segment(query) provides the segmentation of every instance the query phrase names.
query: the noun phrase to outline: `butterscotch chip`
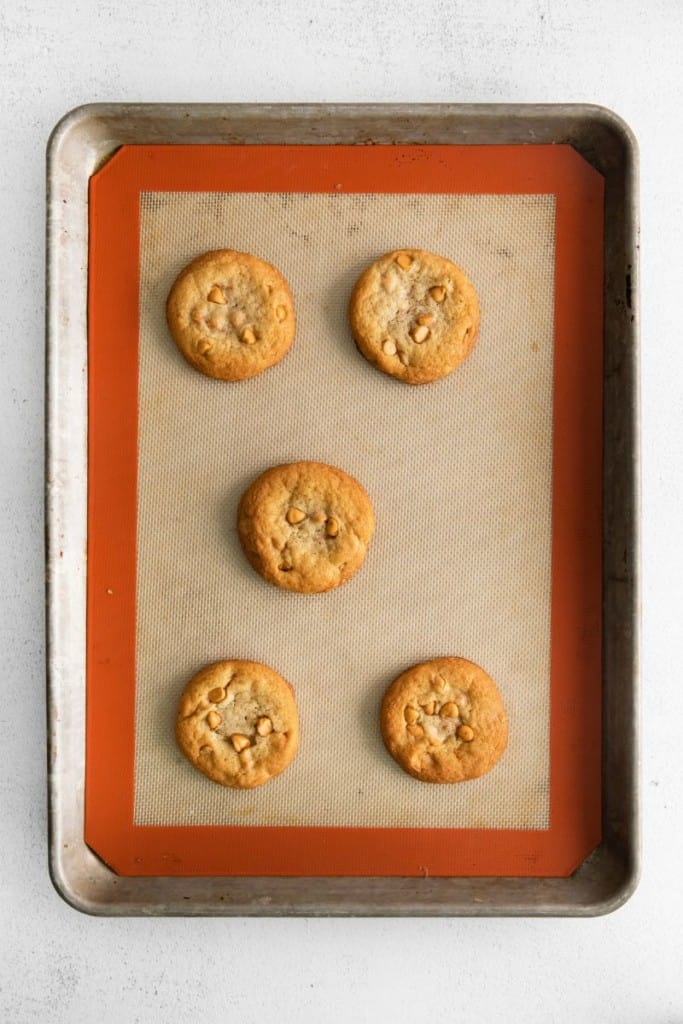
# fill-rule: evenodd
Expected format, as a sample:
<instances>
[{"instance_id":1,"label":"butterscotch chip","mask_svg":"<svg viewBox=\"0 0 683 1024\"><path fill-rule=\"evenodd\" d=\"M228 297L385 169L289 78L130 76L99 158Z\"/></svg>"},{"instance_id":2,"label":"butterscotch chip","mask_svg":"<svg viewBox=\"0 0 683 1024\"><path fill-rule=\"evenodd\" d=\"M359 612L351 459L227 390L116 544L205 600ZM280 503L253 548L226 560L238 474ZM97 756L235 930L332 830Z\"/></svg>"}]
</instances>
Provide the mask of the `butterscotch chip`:
<instances>
[{"instance_id":1,"label":"butterscotch chip","mask_svg":"<svg viewBox=\"0 0 683 1024\"><path fill-rule=\"evenodd\" d=\"M390 754L407 773L422 781L439 783L460 782L479 777L493 768L506 749L508 737L507 719L501 696L494 682L482 668L464 658L439 658L413 666L395 679L385 693L380 712L380 728L385 745Z\"/></svg>"},{"instance_id":2,"label":"butterscotch chip","mask_svg":"<svg viewBox=\"0 0 683 1024\"><path fill-rule=\"evenodd\" d=\"M447 258L419 249L388 252L366 269L357 282L351 296L349 315L352 333L359 351L377 368L408 383L417 384L433 382L453 372L469 354L476 340L480 317L479 305L475 289L463 271ZM392 282L390 291L387 287L387 281ZM392 343L386 348L387 339Z\"/></svg>"},{"instance_id":3,"label":"butterscotch chip","mask_svg":"<svg viewBox=\"0 0 683 1024\"><path fill-rule=\"evenodd\" d=\"M257 721L256 726L256 730L259 735L264 736L268 735L273 731L272 721L266 716L261 716Z\"/></svg>"},{"instance_id":4,"label":"butterscotch chip","mask_svg":"<svg viewBox=\"0 0 683 1024\"><path fill-rule=\"evenodd\" d=\"M267 581L281 588L306 593L318 593L337 587L356 573L363 564L374 529L374 513L369 497L359 482L339 468L315 462L299 462L272 467L256 479L243 495L238 509L237 528L242 547L251 565Z\"/></svg>"},{"instance_id":5,"label":"butterscotch chip","mask_svg":"<svg viewBox=\"0 0 683 1024\"><path fill-rule=\"evenodd\" d=\"M294 525L303 521L306 517L306 513L300 509L292 507L287 510L286 517L288 523Z\"/></svg>"},{"instance_id":6,"label":"butterscotch chip","mask_svg":"<svg viewBox=\"0 0 683 1024\"><path fill-rule=\"evenodd\" d=\"M233 734L229 737L235 751L239 753L251 746L251 742L249 738L242 734Z\"/></svg>"},{"instance_id":7,"label":"butterscotch chip","mask_svg":"<svg viewBox=\"0 0 683 1024\"><path fill-rule=\"evenodd\" d=\"M267 666L250 661L234 660L219 662L206 666L189 681L180 698L175 734L180 749L196 768L215 782L234 788L252 788L262 785L286 769L297 753L299 740L298 714L292 687L276 672ZM221 720L213 727L209 720L213 715ZM217 702L216 695L219 691L224 695ZM220 710L216 711L210 706L216 704Z\"/></svg>"},{"instance_id":8,"label":"butterscotch chip","mask_svg":"<svg viewBox=\"0 0 683 1024\"><path fill-rule=\"evenodd\" d=\"M194 368L212 377L230 381L240 381L256 375L279 362L289 350L294 339L295 323L293 300L287 282L277 269L253 255L225 249L208 252L198 257L181 271L169 293L166 310L169 329L181 353Z\"/></svg>"}]
</instances>

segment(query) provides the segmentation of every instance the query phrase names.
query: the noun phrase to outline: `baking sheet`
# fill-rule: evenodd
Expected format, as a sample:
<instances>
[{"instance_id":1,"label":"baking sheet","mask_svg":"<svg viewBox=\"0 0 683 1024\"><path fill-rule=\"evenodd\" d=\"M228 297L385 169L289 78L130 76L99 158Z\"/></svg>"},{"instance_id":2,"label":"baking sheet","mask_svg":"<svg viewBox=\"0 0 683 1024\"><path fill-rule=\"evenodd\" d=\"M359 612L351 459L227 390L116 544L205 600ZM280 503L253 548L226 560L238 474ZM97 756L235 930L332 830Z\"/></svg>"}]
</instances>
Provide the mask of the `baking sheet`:
<instances>
[{"instance_id":1,"label":"baking sheet","mask_svg":"<svg viewBox=\"0 0 683 1024\"><path fill-rule=\"evenodd\" d=\"M628 126L610 110L588 105L214 105L182 104L94 104L69 112L53 130L48 149L47 241L48 361L47 511L50 872L58 893L75 908L96 914L267 914L592 915L615 910L632 894L638 879L637 683L638 261L638 152ZM458 832L454 846L459 877L394 877L429 861L443 830L387 832L404 853L388 878L360 877L359 843L367 853L373 830L332 830L260 829L235 866L245 829L131 826L133 816L135 495L124 468L135 460L137 407L127 394L138 390L120 353L138 335L136 268L132 294L123 268L137 267L139 190L226 188L300 190L302 157L315 154L321 141L332 158L346 146L364 169L382 165L398 191L424 192L430 169L419 158L423 146L459 147L454 177L475 193L485 166L490 191L556 192L558 353L555 421L573 428L556 430L554 485L562 522L552 557L563 565L559 603L553 574L551 829L544 832L505 832L505 857L492 856L493 832ZM602 759L602 834L574 796L579 790L599 809L599 779L583 758L574 758L596 720L585 716L586 679L578 657L589 643L573 618L581 594L575 558L583 559L569 481L583 485L579 464L567 463L576 440L591 463L601 431L586 413L585 390L603 379L600 352L604 351L603 706L605 729L596 756ZM308 877L267 877L273 865L261 856L263 837L275 831L279 850L299 830L303 844L288 847L289 866L309 871ZM362 190L355 158L326 161L313 188ZM605 245L584 216L588 178L578 164L604 176ZM243 164L244 146L284 144L298 158L280 163L281 174L273 181L269 161ZM88 615L85 606L86 487L96 495L97 547L88 553ZM88 283L104 347L95 347L95 372L85 333ZM382 840L369 862L374 876L387 873ZM594 291L598 263L603 272L604 330ZM394 162L374 159L385 146L411 147ZM103 167L111 184L112 163L119 190L109 198L97 172ZM93 253L106 273L92 292ZM574 172L564 175L547 169L573 166L561 152L574 150ZM99 212L87 229L95 182ZM582 697L576 708L574 679L582 679ZM450 875L451 857L440 855L441 870ZM589 281L593 298L571 285ZM86 443L96 451L87 468ZM120 457L108 481L112 453ZM189 878L178 856L197 874ZM330 878L328 868L351 877ZM226 869L247 876L224 878ZM118 148L129 149L123 166ZM310 847L323 841L317 858Z\"/></svg>"},{"instance_id":2,"label":"baking sheet","mask_svg":"<svg viewBox=\"0 0 683 1024\"><path fill-rule=\"evenodd\" d=\"M554 249L554 195L281 194L144 192L140 200L140 298L135 823L139 825L300 825L544 829L549 825L550 595ZM326 595L279 593L256 575L241 554L234 525L237 501L251 479L271 464L311 458L338 465L362 481L376 507L377 529L365 567L350 583ZM481 298L482 325L478 342L466 363L446 380L424 387L408 387L372 369L358 353L348 331L345 305L360 270L381 253L400 246L419 246L449 256L469 273ZM163 303L180 268L200 252L215 246L249 250L275 264L291 283L297 311L297 337L292 351L279 366L239 385L216 382L193 371L178 354L165 326ZM393 677L415 661L457 653L482 664L498 682L510 716L510 748L491 774L462 786L426 786L405 775L386 754L379 735L377 712L382 693ZM301 753L286 773L257 791L239 792L216 786L194 770L176 749L172 732L177 700L187 678L205 662L234 656L267 662L295 687L301 719Z\"/></svg>"}]
</instances>

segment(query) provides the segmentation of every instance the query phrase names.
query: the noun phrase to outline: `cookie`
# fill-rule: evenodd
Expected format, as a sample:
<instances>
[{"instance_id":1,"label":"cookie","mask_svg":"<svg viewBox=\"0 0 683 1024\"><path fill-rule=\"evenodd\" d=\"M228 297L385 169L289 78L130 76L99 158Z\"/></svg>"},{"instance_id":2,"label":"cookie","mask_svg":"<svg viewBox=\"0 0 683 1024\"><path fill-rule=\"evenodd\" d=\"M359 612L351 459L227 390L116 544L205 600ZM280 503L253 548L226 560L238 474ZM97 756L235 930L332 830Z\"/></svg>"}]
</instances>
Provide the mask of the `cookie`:
<instances>
[{"instance_id":1,"label":"cookie","mask_svg":"<svg viewBox=\"0 0 683 1024\"><path fill-rule=\"evenodd\" d=\"M317 462L304 461L276 466L266 471L253 482L242 497L238 511L238 534L245 553L253 568L268 582L283 589L305 593L319 593L336 587L348 580L363 564L374 529L374 513L369 497L359 482L338 468Z\"/></svg>"},{"instance_id":2,"label":"cookie","mask_svg":"<svg viewBox=\"0 0 683 1024\"><path fill-rule=\"evenodd\" d=\"M299 740L298 713L292 688L278 673L263 664L242 660L214 662L200 670L187 684L180 699L175 731L179 747L193 765L212 780L226 786L245 789L262 785L286 769L297 753Z\"/></svg>"},{"instance_id":3,"label":"cookie","mask_svg":"<svg viewBox=\"0 0 683 1024\"><path fill-rule=\"evenodd\" d=\"M295 321L293 301L287 282L273 266L252 255L231 250L217 250L200 255L181 271L169 293L166 310L169 329L181 353L194 368L211 377L229 381L240 381L254 376L279 362L289 350L294 339Z\"/></svg>"},{"instance_id":4,"label":"cookie","mask_svg":"<svg viewBox=\"0 0 683 1024\"><path fill-rule=\"evenodd\" d=\"M508 729L506 713L497 686L482 668L461 657L435 659L413 666L395 679L384 696L380 714L381 733L387 750L405 771L419 780L437 783L459 782L479 777L489 771L501 757L507 745Z\"/></svg>"},{"instance_id":5,"label":"cookie","mask_svg":"<svg viewBox=\"0 0 683 1024\"><path fill-rule=\"evenodd\" d=\"M360 352L379 369L410 384L430 383L448 375L467 357L476 340L480 316L478 300L475 289L461 269L445 258L419 249L394 250L381 257L364 272L356 283L350 302L349 314L352 333Z\"/></svg>"}]
</instances>

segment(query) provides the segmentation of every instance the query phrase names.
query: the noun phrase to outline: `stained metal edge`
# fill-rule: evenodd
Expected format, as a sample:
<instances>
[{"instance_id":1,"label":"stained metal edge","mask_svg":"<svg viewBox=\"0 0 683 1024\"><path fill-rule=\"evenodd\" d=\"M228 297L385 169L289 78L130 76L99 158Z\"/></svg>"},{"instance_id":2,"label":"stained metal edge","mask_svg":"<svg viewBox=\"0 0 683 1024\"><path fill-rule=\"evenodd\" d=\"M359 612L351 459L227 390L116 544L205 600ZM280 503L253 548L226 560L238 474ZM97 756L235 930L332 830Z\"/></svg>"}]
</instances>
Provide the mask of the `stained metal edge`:
<instances>
[{"instance_id":1,"label":"stained metal edge","mask_svg":"<svg viewBox=\"0 0 683 1024\"><path fill-rule=\"evenodd\" d=\"M639 168L637 140L627 123L612 111L597 107L595 119L606 136L600 147L611 151L606 163L605 258L605 355L604 556L603 709L604 735L603 776L603 833L624 864L623 880L605 912L620 908L635 892L641 875L640 736L640 556L641 489L640 470L640 367ZM621 205L617 217L611 204ZM612 246L618 255L612 258Z\"/></svg>"},{"instance_id":2,"label":"stained metal edge","mask_svg":"<svg viewBox=\"0 0 683 1024\"><path fill-rule=\"evenodd\" d=\"M608 179L625 166L625 255L631 256L632 296L638 296L637 145L630 127L612 111L596 105L418 104L307 105L199 104L90 104L71 110L54 128L47 149L47 440L46 455L49 837L51 878L59 894L75 909L95 915L448 916L593 916L610 913L624 904L636 888L640 870L638 782L638 732L634 714L624 728L625 750L617 765L630 790L619 811L628 819L620 832L607 820L605 841L569 879L491 879L261 878L237 879L119 878L82 841L85 727L85 588L87 380L87 179L125 143L262 141L267 126L271 141L289 141L293 121L299 122L300 142L374 143L393 140L495 144L510 142L571 144ZM636 315L622 333L629 344L628 367L635 390L627 396L633 473L626 482L633 504L629 543L633 564L621 603L630 627L630 670L620 679L632 699L625 704L634 712L638 694L637 534L639 501L638 466L638 323ZM71 274L83 298L83 317L74 325L60 306ZM72 401L61 402L65 381L79 402L74 419ZM79 244L80 262L68 244L75 234ZM80 473L83 492L72 493ZM604 892L607 877L614 877L612 889ZM606 793L611 781L605 764ZM611 586L606 567L605 594ZM606 346L611 330L606 316ZM230 888L229 898L217 894ZM65 789L67 775L74 785Z\"/></svg>"},{"instance_id":3,"label":"stained metal edge","mask_svg":"<svg viewBox=\"0 0 683 1024\"><path fill-rule=\"evenodd\" d=\"M166 143L187 143L221 143L292 142L287 132L297 131L297 143L378 144L385 142L410 142L453 143L456 132L458 143L469 144L482 140L489 145L513 142L530 144L552 142L573 145L598 167L604 139L592 148L584 130L589 122L600 132L620 137L636 153L635 136L625 121L606 107L588 104L226 104L215 103L203 104L113 104L103 103L80 106L66 114L54 129L49 148L55 150L63 140L80 131L88 134L88 144L101 155L95 169L119 146L129 143L145 144Z\"/></svg>"},{"instance_id":4,"label":"stained metal edge","mask_svg":"<svg viewBox=\"0 0 683 1024\"><path fill-rule=\"evenodd\" d=\"M82 117L69 115L55 128L48 142L46 176L46 438L45 461L46 560L46 603L49 871L56 890L70 904L79 906L80 846L84 845L74 824L83 818L85 719L85 529L87 394L86 300L87 252L87 182L91 167L86 145L75 145L74 132ZM63 304L65 294L73 298L74 288L66 285L72 275L81 298L82 318L74 323Z\"/></svg>"}]
</instances>

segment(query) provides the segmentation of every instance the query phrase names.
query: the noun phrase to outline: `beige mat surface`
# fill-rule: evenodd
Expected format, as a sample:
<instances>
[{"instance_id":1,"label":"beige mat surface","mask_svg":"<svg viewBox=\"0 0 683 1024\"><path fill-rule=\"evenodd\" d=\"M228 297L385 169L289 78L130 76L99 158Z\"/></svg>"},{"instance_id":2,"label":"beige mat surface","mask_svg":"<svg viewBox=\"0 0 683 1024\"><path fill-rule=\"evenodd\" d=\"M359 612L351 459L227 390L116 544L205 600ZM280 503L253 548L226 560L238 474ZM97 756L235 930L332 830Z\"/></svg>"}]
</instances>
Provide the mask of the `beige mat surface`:
<instances>
[{"instance_id":1,"label":"beige mat surface","mask_svg":"<svg viewBox=\"0 0 683 1024\"><path fill-rule=\"evenodd\" d=\"M554 196L511 196L146 193L141 196L141 230L135 822L144 825L197 824L546 828L549 823L549 704ZM374 502L378 528L364 568L351 582L326 595L283 593L263 582L248 565L236 540L235 515L240 495L251 480L271 464L311 458L337 465L360 479ZM480 296L483 316L479 339L467 363L444 381L424 387L406 386L377 372L358 354L349 334L345 310L354 280L382 251L414 245L446 255L467 270ZM293 350L279 366L239 385L215 382L192 370L178 354L165 326L164 303L180 267L203 250L224 247L250 251L275 264L291 283L299 323ZM454 653L477 661L496 679L510 715L510 744L498 767L480 780L453 786L429 786L406 776L385 752L378 730L378 704L389 681L413 662ZM179 693L190 675L208 661L235 657L264 661L285 676L295 689L301 720L301 753L285 774L256 791L238 792L213 784L193 769L174 746L173 727Z\"/></svg>"}]
</instances>

